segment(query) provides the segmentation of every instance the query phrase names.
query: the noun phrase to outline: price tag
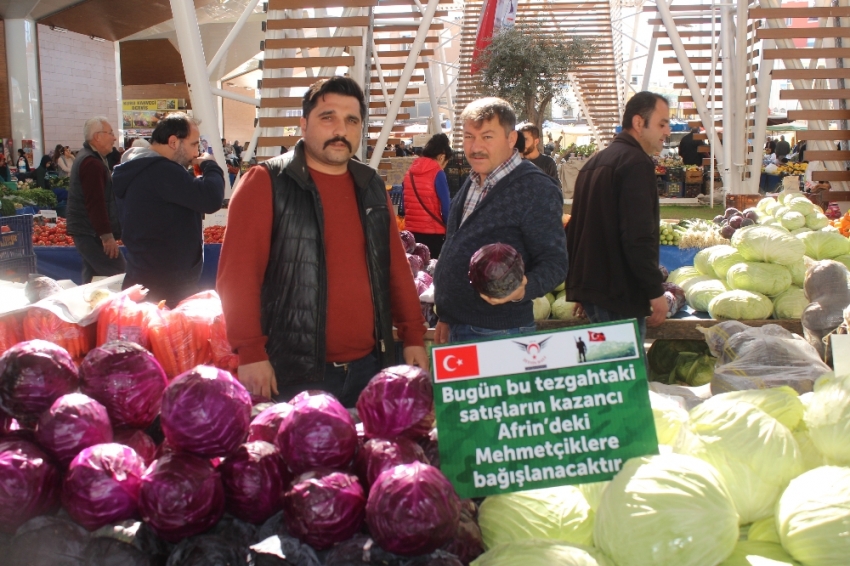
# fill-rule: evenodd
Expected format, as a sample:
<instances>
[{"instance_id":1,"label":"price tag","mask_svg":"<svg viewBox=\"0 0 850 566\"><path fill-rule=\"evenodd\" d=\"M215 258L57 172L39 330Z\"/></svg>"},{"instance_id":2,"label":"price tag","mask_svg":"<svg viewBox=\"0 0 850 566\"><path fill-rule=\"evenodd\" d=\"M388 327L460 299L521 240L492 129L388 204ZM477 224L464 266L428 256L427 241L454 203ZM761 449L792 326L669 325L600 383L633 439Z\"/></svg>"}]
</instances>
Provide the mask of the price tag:
<instances>
[{"instance_id":1,"label":"price tag","mask_svg":"<svg viewBox=\"0 0 850 566\"><path fill-rule=\"evenodd\" d=\"M55 225L57 221L58 216L56 210L46 210L42 209L40 213L44 220L46 224Z\"/></svg>"}]
</instances>

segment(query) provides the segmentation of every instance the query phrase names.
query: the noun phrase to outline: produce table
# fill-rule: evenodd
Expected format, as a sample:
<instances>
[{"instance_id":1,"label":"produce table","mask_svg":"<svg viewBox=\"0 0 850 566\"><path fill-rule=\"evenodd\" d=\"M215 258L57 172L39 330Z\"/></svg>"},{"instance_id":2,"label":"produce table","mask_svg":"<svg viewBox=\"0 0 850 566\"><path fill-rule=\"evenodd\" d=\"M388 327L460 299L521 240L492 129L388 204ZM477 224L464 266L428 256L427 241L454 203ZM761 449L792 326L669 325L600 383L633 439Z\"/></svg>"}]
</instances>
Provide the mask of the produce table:
<instances>
[{"instance_id":1,"label":"produce table","mask_svg":"<svg viewBox=\"0 0 850 566\"><path fill-rule=\"evenodd\" d=\"M666 245L659 245L659 263L672 272L674 270L684 266L692 266L695 256L699 249L695 248L680 249L678 246Z\"/></svg>"},{"instance_id":2,"label":"produce table","mask_svg":"<svg viewBox=\"0 0 850 566\"><path fill-rule=\"evenodd\" d=\"M82 259L74 246L35 246L34 250L37 260L37 270L39 274L47 276L57 280L70 279L78 285L82 283ZM221 249L221 244L204 244L204 251L205 261L199 284L201 290L214 289L216 275Z\"/></svg>"}]
</instances>

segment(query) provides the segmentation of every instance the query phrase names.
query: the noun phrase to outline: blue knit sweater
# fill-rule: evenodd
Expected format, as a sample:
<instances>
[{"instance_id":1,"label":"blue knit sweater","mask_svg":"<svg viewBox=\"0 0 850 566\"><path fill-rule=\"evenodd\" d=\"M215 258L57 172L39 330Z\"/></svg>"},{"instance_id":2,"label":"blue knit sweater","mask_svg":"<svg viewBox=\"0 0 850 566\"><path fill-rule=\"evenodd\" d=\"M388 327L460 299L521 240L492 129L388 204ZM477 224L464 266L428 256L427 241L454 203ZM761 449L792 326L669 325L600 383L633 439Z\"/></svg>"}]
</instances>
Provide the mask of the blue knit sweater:
<instances>
[{"instance_id":1,"label":"blue knit sweater","mask_svg":"<svg viewBox=\"0 0 850 566\"><path fill-rule=\"evenodd\" d=\"M460 223L470 184L469 179L452 201L447 229L447 237L438 261L434 278L436 308L441 321L451 324L466 324L491 329L505 329L533 324L532 299L542 296L565 281L568 267L565 234L562 223L563 201L557 183L530 162L524 160L518 167L495 185L462 225ZM468 275L470 258L480 247L494 243L510 244L522 255L528 280L524 299L520 302L493 306L482 299L470 284Z\"/></svg>"}]
</instances>

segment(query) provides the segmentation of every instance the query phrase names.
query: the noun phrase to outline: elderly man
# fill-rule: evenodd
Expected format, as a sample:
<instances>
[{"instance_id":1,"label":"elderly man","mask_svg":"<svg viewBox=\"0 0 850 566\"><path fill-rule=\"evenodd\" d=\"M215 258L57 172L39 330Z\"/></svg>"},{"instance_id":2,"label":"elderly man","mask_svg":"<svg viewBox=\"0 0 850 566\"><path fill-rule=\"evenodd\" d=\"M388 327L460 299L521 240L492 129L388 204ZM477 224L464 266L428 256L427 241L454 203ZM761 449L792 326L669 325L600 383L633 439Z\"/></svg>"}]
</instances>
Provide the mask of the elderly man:
<instances>
[{"instance_id":1,"label":"elderly man","mask_svg":"<svg viewBox=\"0 0 850 566\"><path fill-rule=\"evenodd\" d=\"M567 259L565 237L562 222L563 202L557 182L521 156L514 148L517 138L515 113L507 102L497 98L484 98L471 103L462 112L464 151L472 169L470 176L452 201L447 226L447 237L438 262L434 279L436 306L441 321L435 329L435 342L439 344L535 331L532 300L543 295L564 281L567 273ZM470 284L468 275L470 258L482 246L495 243L509 244L521 254L525 265L525 275L521 285L507 297L496 299L477 293Z\"/></svg>"},{"instance_id":2,"label":"elderly man","mask_svg":"<svg viewBox=\"0 0 850 566\"><path fill-rule=\"evenodd\" d=\"M85 121L83 147L78 153L71 170L67 206L67 232L74 237L74 243L83 260L82 283L89 283L94 276L110 276L125 272L125 262L116 240L122 236L113 194L112 175L107 163L107 156L111 153L116 137L106 117L95 117Z\"/></svg>"}]
</instances>

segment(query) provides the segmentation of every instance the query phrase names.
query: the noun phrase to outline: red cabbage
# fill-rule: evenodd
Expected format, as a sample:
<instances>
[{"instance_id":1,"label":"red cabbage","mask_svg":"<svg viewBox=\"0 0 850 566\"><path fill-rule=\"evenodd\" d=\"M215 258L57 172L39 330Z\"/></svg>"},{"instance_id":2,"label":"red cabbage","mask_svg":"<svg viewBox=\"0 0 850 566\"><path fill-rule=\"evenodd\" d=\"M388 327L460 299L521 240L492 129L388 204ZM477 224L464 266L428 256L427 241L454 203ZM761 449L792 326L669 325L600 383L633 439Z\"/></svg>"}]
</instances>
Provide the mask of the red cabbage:
<instances>
[{"instance_id":1,"label":"red cabbage","mask_svg":"<svg viewBox=\"0 0 850 566\"><path fill-rule=\"evenodd\" d=\"M88 353L80 367L81 391L104 405L115 427L144 428L149 426L160 411L161 399L167 383L167 377L160 364L152 354L136 343L117 341L95 348Z\"/></svg>"},{"instance_id":2,"label":"red cabbage","mask_svg":"<svg viewBox=\"0 0 850 566\"><path fill-rule=\"evenodd\" d=\"M334 396L327 394L318 394L311 396L298 396L292 400L293 408L281 423L276 442L287 465L294 474L300 474L314 468L346 469L354 457L357 446L357 436L354 423L350 414Z\"/></svg>"},{"instance_id":3,"label":"red cabbage","mask_svg":"<svg viewBox=\"0 0 850 566\"><path fill-rule=\"evenodd\" d=\"M90 531L98 529L110 523L134 518L137 514L141 479L145 469L144 461L132 448L116 443L107 443L89 447L80 452L73 460L65 477L62 493L62 502L72 519Z\"/></svg>"},{"instance_id":4,"label":"red cabbage","mask_svg":"<svg viewBox=\"0 0 850 566\"><path fill-rule=\"evenodd\" d=\"M356 477L343 472L327 470L315 470L303 474L295 479L291 488L283 497L284 516L288 530L294 536L318 550L322 550L351 537L360 530L363 522L366 499L363 489Z\"/></svg>"},{"instance_id":5,"label":"red cabbage","mask_svg":"<svg viewBox=\"0 0 850 566\"><path fill-rule=\"evenodd\" d=\"M457 556L464 565L468 565L476 558L485 552L481 530L475 520L475 514L469 515L464 508L461 510L460 516L456 533L448 543L441 548Z\"/></svg>"},{"instance_id":6,"label":"red cabbage","mask_svg":"<svg viewBox=\"0 0 850 566\"><path fill-rule=\"evenodd\" d=\"M429 374L421 368L416 366L400 365L384 369L374 376L361 393L356 404L359 417L363 423L366 436L370 438L391 438L402 435L415 439L426 436L434 426L435 414L432 383Z\"/></svg>"},{"instance_id":7,"label":"red cabbage","mask_svg":"<svg viewBox=\"0 0 850 566\"><path fill-rule=\"evenodd\" d=\"M292 405L288 403L278 403L260 412L251 422L249 427L248 442L262 440L267 442L274 443L276 439L280 425L283 419L292 409Z\"/></svg>"},{"instance_id":8,"label":"red cabbage","mask_svg":"<svg viewBox=\"0 0 850 566\"><path fill-rule=\"evenodd\" d=\"M428 464L427 459L422 448L410 439L403 437L398 437L391 440L383 439L369 439L361 448L356 455L354 468L362 484L368 489L381 473L400 464L407 464L416 461Z\"/></svg>"},{"instance_id":9,"label":"red cabbage","mask_svg":"<svg viewBox=\"0 0 850 566\"><path fill-rule=\"evenodd\" d=\"M380 546L393 553L410 556L432 552L450 541L456 534L460 513L460 501L452 485L438 469L426 464L415 462L397 466L382 473L371 487L366 508L366 522L373 537Z\"/></svg>"},{"instance_id":10,"label":"red cabbage","mask_svg":"<svg viewBox=\"0 0 850 566\"><path fill-rule=\"evenodd\" d=\"M144 462L145 468L156 459L157 445L150 436L143 431L131 429L119 429L114 431L113 438L113 442L132 448Z\"/></svg>"},{"instance_id":11,"label":"red cabbage","mask_svg":"<svg viewBox=\"0 0 850 566\"><path fill-rule=\"evenodd\" d=\"M226 511L237 518L250 523L260 524L282 509L281 495L285 488L285 478L282 472L286 468L276 446L264 441L256 441L243 444L217 468L221 476L226 498Z\"/></svg>"},{"instance_id":12,"label":"red cabbage","mask_svg":"<svg viewBox=\"0 0 850 566\"><path fill-rule=\"evenodd\" d=\"M400 232L400 236L406 253L410 254L414 251L416 244L414 236L410 231L404 230Z\"/></svg>"},{"instance_id":13,"label":"red cabbage","mask_svg":"<svg viewBox=\"0 0 850 566\"><path fill-rule=\"evenodd\" d=\"M672 317L674 315L686 305L686 296L684 290L678 285L668 282L663 282L664 296L667 301L668 307L668 317Z\"/></svg>"},{"instance_id":14,"label":"red cabbage","mask_svg":"<svg viewBox=\"0 0 850 566\"><path fill-rule=\"evenodd\" d=\"M56 516L37 516L28 521L18 529L10 545L11 554L2 556L8 566L74 566L89 565L84 562L85 550L90 539L89 534L84 528L69 520Z\"/></svg>"},{"instance_id":15,"label":"red cabbage","mask_svg":"<svg viewBox=\"0 0 850 566\"><path fill-rule=\"evenodd\" d=\"M417 256L421 259L422 265L421 270L428 266L431 260L431 255L430 250L427 245L421 243L417 243L411 253Z\"/></svg>"},{"instance_id":16,"label":"red cabbage","mask_svg":"<svg viewBox=\"0 0 850 566\"><path fill-rule=\"evenodd\" d=\"M78 384L78 371L70 355L62 348L44 340L30 340L11 347L0 357L0 408L26 426L33 425L43 411L47 410L59 396L76 391Z\"/></svg>"},{"instance_id":17,"label":"red cabbage","mask_svg":"<svg viewBox=\"0 0 850 566\"><path fill-rule=\"evenodd\" d=\"M497 299L507 297L521 285L525 269L522 257L512 246L500 243L484 245L472 256L469 266L469 281L476 292Z\"/></svg>"},{"instance_id":18,"label":"red cabbage","mask_svg":"<svg viewBox=\"0 0 850 566\"><path fill-rule=\"evenodd\" d=\"M98 444L109 443L113 440L112 428L105 407L93 399L81 393L70 393L58 398L39 420L36 437L40 445L47 449L63 466L67 466L82 449Z\"/></svg>"},{"instance_id":19,"label":"red cabbage","mask_svg":"<svg viewBox=\"0 0 850 566\"><path fill-rule=\"evenodd\" d=\"M56 506L59 494L60 476L55 466L47 455L35 444L19 439L0 439L0 531L13 532L21 525L33 517L46 513Z\"/></svg>"},{"instance_id":20,"label":"red cabbage","mask_svg":"<svg viewBox=\"0 0 850 566\"><path fill-rule=\"evenodd\" d=\"M419 256L411 254L407 254L407 258L410 266L411 271L414 276L422 270L423 266L421 259Z\"/></svg>"},{"instance_id":21,"label":"red cabbage","mask_svg":"<svg viewBox=\"0 0 850 566\"><path fill-rule=\"evenodd\" d=\"M182 539L205 531L217 523L224 512L225 500L220 475L208 461L192 454L167 454L153 463L143 475L139 501L139 507L143 520L150 525L154 532L168 542L177 542Z\"/></svg>"},{"instance_id":22,"label":"red cabbage","mask_svg":"<svg viewBox=\"0 0 850 566\"><path fill-rule=\"evenodd\" d=\"M211 366L197 366L174 379L167 387L163 396L161 411L161 424L164 435L174 449L209 458L230 455L246 439L250 422L251 404L249 392L228 372Z\"/></svg>"}]
</instances>

